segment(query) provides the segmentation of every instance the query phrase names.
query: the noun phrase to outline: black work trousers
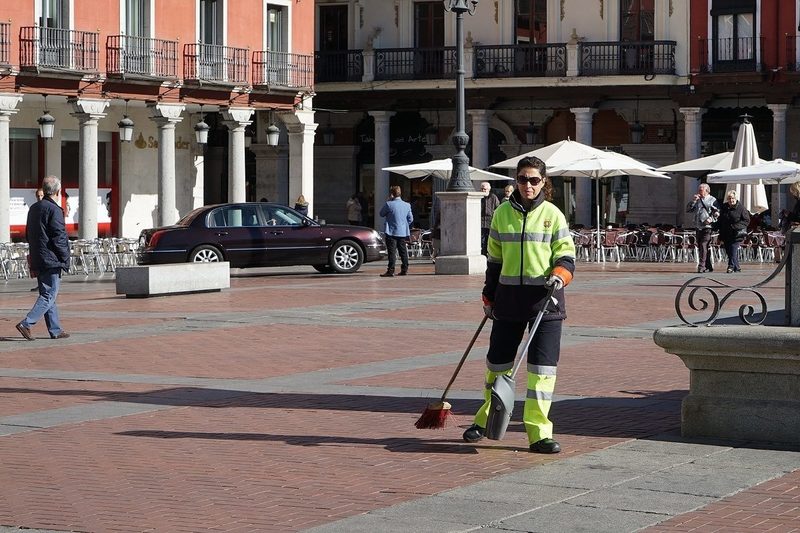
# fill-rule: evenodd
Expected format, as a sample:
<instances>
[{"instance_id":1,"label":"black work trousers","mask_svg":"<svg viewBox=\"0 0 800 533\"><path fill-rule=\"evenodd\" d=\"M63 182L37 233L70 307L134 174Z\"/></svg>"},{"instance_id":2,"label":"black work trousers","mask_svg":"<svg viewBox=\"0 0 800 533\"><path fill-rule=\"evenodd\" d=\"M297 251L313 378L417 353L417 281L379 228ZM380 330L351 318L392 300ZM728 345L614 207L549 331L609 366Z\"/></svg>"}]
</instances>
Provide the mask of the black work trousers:
<instances>
[{"instance_id":1,"label":"black work trousers","mask_svg":"<svg viewBox=\"0 0 800 533\"><path fill-rule=\"evenodd\" d=\"M512 368L514 359L523 337L528 323L524 322L512 322L501 320L494 320L492 327L489 349L487 353L488 369L499 372ZM557 366L560 354L560 344L562 329L562 320L541 321L528 350L527 361L529 365L540 366Z\"/></svg>"}]
</instances>

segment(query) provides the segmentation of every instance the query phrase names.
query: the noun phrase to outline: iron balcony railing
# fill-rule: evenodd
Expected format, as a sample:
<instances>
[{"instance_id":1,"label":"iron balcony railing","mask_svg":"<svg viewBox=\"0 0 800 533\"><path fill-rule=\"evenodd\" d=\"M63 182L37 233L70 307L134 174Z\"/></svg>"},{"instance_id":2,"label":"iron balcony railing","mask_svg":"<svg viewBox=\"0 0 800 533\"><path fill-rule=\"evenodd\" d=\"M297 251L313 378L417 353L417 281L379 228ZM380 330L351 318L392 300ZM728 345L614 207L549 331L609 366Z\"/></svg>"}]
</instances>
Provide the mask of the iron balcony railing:
<instances>
[{"instance_id":1,"label":"iron balcony railing","mask_svg":"<svg viewBox=\"0 0 800 533\"><path fill-rule=\"evenodd\" d=\"M439 48L409 48L375 49L375 80L410 80L455 78L457 68L456 47L441 47Z\"/></svg>"},{"instance_id":2,"label":"iron balcony railing","mask_svg":"<svg viewBox=\"0 0 800 533\"><path fill-rule=\"evenodd\" d=\"M95 32L89 32L57 28L34 26L28 26L20 28L20 68L25 69L59 69L83 72L97 72L98 44L99 34Z\"/></svg>"},{"instance_id":3,"label":"iron balcony railing","mask_svg":"<svg viewBox=\"0 0 800 533\"><path fill-rule=\"evenodd\" d=\"M205 82L220 83L238 85L248 85L248 71L249 53L248 49L200 43L189 43L184 46L184 79Z\"/></svg>"},{"instance_id":4,"label":"iron balcony railing","mask_svg":"<svg viewBox=\"0 0 800 533\"><path fill-rule=\"evenodd\" d=\"M762 67L758 59L758 50L763 49L763 38L749 37L736 38L698 39L700 55L700 68L702 72L761 72Z\"/></svg>"},{"instance_id":5,"label":"iron balcony railing","mask_svg":"<svg viewBox=\"0 0 800 533\"><path fill-rule=\"evenodd\" d=\"M364 68L364 63L362 50L348 50L344 51L317 51L315 54L315 82L357 82L362 80Z\"/></svg>"},{"instance_id":6,"label":"iron balcony railing","mask_svg":"<svg viewBox=\"0 0 800 533\"><path fill-rule=\"evenodd\" d=\"M108 76L125 76L130 75L163 79L168 78L177 78L177 41L172 41L128 35L115 35L107 37L106 48L107 57L106 59Z\"/></svg>"},{"instance_id":7,"label":"iron balcony railing","mask_svg":"<svg viewBox=\"0 0 800 533\"><path fill-rule=\"evenodd\" d=\"M303 88L312 88L314 80L314 57L310 55L304 55L284 52L264 51L256 51L253 55L253 86L261 86L280 87L292 89Z\"/></svg>"},{"instance_id":8,"label":"iron balcony railing","mask_svg":"<svg viewBox=\"0 0 800 533\"><path fill-rule=\"evenodd\" d=\"M580 44L579 63L580 76L616 75L661 74L672 75L676 74L675 53L677 43L673 41L625 41L621 42L584 42Z\"/></svg>"},{"instance_id":9,"label":"iron balcony railing","mask_svg":"<svg viewBox=\"0 0 800 533\"><path fill-rule=\"evenodd\" d=\"M787 62L786 67L788 71L795 72L800 71L800 62L798 62L797 53L797 35L790 35L786 34L786 54Z\"/></svg>"},{"instance_id":10,"label":"iron balcony railing","mask_svg":"<svg viewBox=\"0 0 800 533\"><path fill-rule=\"evenodd\" d=\"M474 73L476 78L528 77L547 76L566 76L567 67L566 50L566 44L520 44L516 45L474 46L475 64Z\"/></svg>"},{"instance_id":11,"label":"iron balcony railing","mask_svg":"<svg viewBox=\"0 0 800 533\"><path fill-rule=\"evenodd\" d=\"M6 66L10 65L10 47L11 43L10 38L10 23L6 22L0 22L0 65Z\"/></svg>"}]
</instances>

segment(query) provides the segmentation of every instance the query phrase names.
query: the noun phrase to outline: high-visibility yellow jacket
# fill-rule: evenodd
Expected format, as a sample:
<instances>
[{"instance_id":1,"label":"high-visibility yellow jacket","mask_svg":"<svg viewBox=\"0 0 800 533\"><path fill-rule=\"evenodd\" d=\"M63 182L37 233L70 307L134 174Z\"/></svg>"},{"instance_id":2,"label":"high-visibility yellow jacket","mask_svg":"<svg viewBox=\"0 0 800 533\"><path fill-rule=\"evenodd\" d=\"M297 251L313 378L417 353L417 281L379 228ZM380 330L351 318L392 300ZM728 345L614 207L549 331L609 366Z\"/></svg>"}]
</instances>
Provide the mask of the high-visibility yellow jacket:
<instances>
[{"instance_id":1,"label":"high-visibility yellow jacket","mask_svg":"<svg viewBox=\"0 0 800 533\"><path fill-rule=\"evenodd\" d=\"M495 316L502 320L522 321L532 319L542 305L546 290L543 284L551 274L558 274L566 285L571 281L574 270L575 248L565 216L555 205L545 200L543 194L539 194L528 211L521 205L519 193L515 191L509 200L498 207L493 216L487 247L488 251L486 281L483 293L494 305ZM558 301L557 308L546 314L544 320L562 319L566 317L563 289L555 294Z\"/></svg>"}]
</instances>

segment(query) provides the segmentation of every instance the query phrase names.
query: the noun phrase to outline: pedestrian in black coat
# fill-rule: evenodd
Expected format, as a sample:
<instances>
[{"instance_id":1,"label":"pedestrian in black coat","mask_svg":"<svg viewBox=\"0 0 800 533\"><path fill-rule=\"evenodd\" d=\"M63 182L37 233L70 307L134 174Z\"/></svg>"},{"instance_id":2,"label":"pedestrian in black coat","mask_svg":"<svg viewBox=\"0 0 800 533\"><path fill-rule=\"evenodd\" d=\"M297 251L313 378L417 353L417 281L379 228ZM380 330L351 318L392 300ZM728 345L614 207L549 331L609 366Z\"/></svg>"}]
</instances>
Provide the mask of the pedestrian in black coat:
<instances>
[{"instance_id":1,"label":"pedestrian in black coat","mask_svg":"<svg viewBox=\"0 0 800 533\"><path fill-rule=\"evenodd\" d=\"M737 272L741 271L738 259L740 245L747 235L747 229L750 219L749 213L745 208L743 204L737 200L737 194L735 190L730 190L726 195L726 200L721 206L718 222L719 226L719 239L723 242L728 258L728 262L727 273Z\"/></svg>"}]
</instances>

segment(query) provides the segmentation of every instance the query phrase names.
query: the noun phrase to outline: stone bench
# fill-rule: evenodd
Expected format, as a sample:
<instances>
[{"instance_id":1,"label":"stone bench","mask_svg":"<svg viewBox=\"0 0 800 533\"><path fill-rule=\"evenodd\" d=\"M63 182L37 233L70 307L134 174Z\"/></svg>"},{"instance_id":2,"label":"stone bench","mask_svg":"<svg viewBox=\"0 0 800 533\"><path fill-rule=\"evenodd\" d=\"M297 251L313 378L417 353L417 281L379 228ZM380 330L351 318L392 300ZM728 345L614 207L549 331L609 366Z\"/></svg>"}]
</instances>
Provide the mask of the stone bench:
<instances>
[{"instance_id":1,"label":"stone bench","mask_svg":"<svg viewBox=\"0 0 800 533\"><path fill-rule=\"evenodd\" d=\"M230 287L230 270L228 261L216 263L183 263L156 265L143 265L131 267L117 267L116 272L116 293L125 295L130 298L156 296L171 294L217 291Z\"/></svg>"},{"instance_id":2,"label":"stone bench","mask_svg":"<svg viewBox=\"0 0 800 533\"><path fill-rule=\"evenodd\" d=\"M690 372L690 392L682 401L681 434L688 437L709 437L777 443L800 444L800 329L789 327L757 326L714 326L710 327L670 327L657 330L653 340L666 351L680 357Z\"/></svg>"}]
</instances>

